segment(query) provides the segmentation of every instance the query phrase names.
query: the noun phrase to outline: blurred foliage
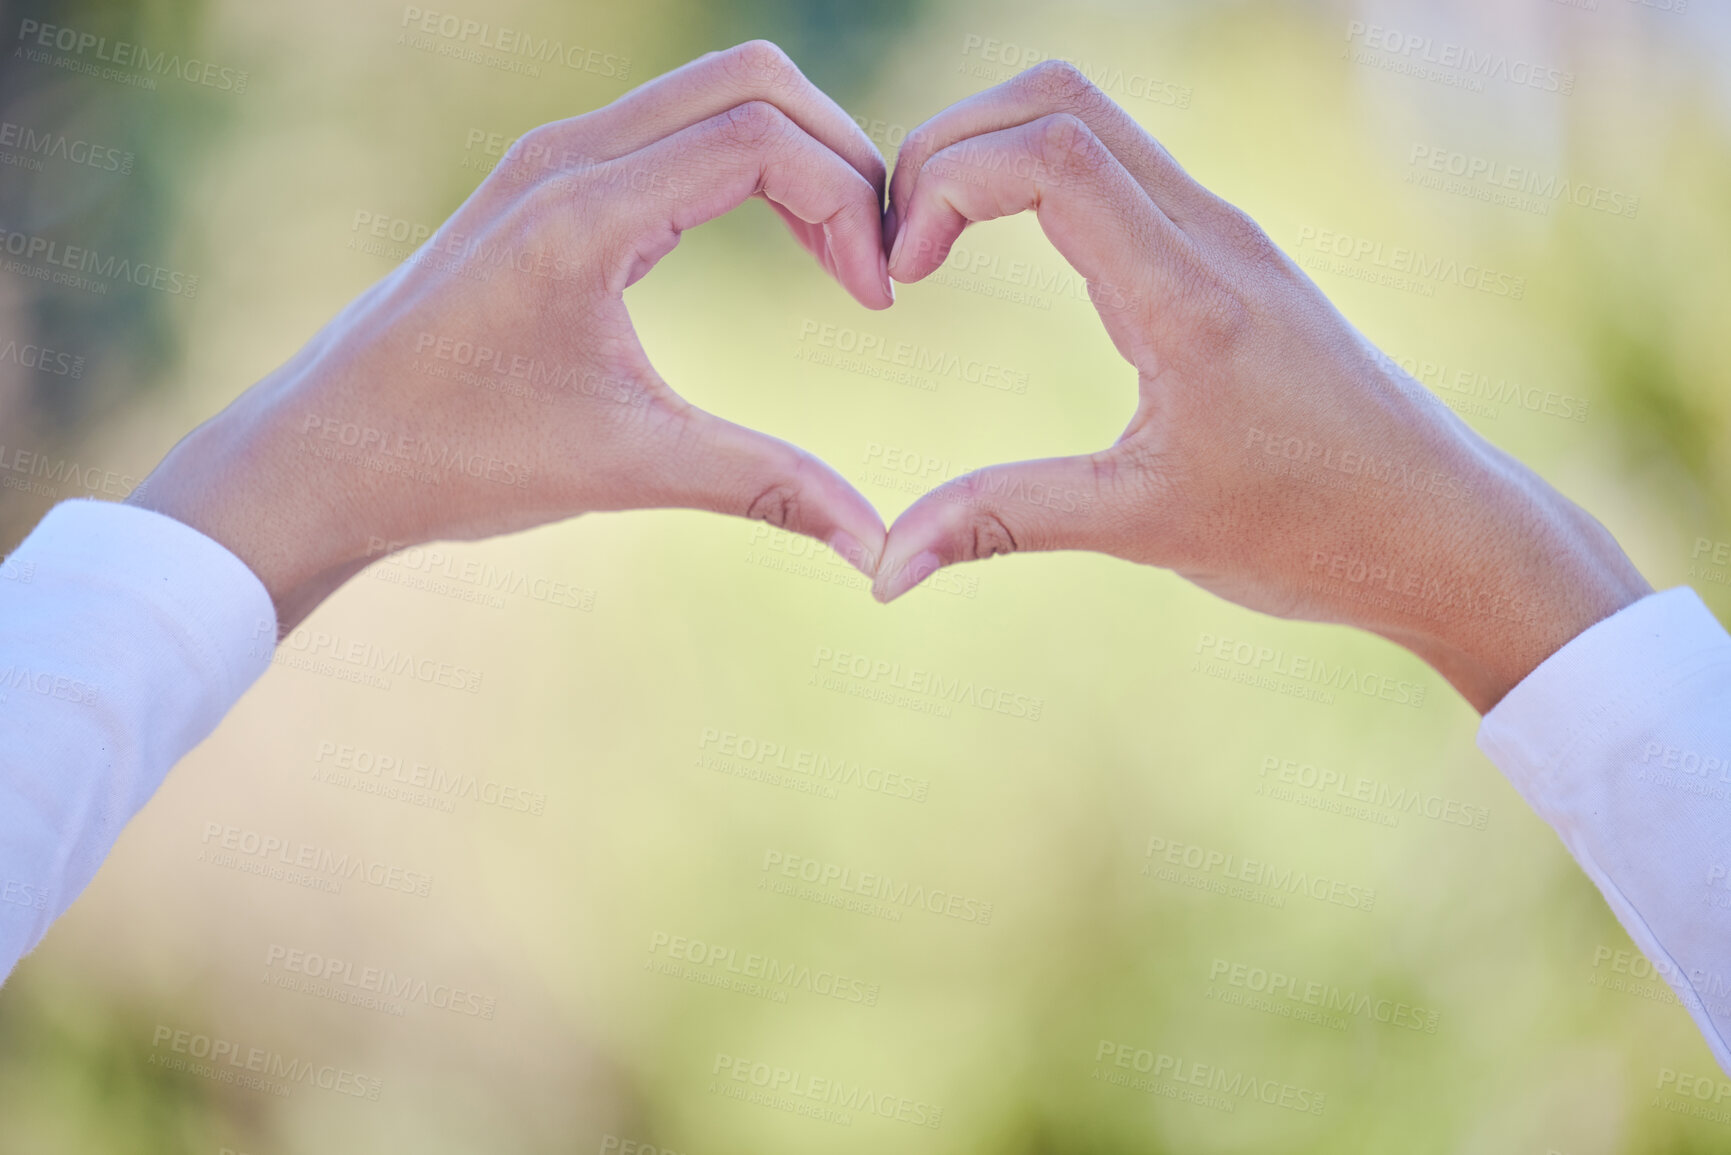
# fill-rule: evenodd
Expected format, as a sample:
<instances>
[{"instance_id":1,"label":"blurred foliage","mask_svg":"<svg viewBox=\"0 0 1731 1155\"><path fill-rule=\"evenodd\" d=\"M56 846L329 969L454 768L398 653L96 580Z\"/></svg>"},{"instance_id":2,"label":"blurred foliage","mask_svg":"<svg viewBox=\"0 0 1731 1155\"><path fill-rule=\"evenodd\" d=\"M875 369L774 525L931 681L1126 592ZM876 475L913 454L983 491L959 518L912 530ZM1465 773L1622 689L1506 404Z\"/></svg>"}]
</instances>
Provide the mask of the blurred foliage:
<instances>
[{"instance_id":1,"label":"blurred foliage","mask_svg":"<svg viewBox=\"0 0 1731 1155\"><path fill-rule=\"evenodd\" d=\"M841 101L861 93L877 75L882 62L903 39L923 6L920 0L737 0L727 3L694 6L695 25L704 31L707 46L723 46L759 37L774 40L796 60L814 83Z\"/></svg>"},{"instance_id":2,"label":"blurred foliage","mask_svg":"<svg viewBox=\"0 0 1731 1155\"><path fill-rule=\"evenodd\" d=\"M189 86L166 84L144 96L92 89L98 83L68 71L12 59L0 73L0 118L129 152L136 158L130 174L57 166L28 180L12 168L0 180L0 227L154 263L175 264L186 252L174 246L182 236L185 183L220 142L231 109ZM75 390L51 379L37 381L29 399L33 409L48 419L50 438L102 418L131 394L158 386L174 364L182 329L167 295L120 288L100 296L13 277L29 295L7 319L12 334L21 330L48 347L75 351L86 358L86 380ZM24 20L74 28L114 41L170 46L196 54L209 21L206 0L14 0L5 10L7 56L13 57Z\"/></svg>"}]
</instances>

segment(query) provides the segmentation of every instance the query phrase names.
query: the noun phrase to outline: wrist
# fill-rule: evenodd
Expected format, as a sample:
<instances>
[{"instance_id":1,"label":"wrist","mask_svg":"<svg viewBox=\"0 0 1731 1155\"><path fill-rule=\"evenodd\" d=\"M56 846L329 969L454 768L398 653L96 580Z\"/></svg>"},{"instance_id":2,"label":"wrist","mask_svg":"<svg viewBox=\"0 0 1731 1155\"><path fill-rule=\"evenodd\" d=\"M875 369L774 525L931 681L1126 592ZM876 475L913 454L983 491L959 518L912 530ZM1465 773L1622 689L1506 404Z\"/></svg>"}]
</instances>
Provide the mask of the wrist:
<instances>
[{"instance_id":1,"label":"wrist","mask_svg":"<svg viewBox=\"0 0 1731 1155\"><path fill-rule=\"evenodd\" d=\"M1602 525L1516 462L1488 446L1481 446L1477 488L1467 516L1443 526L1412 519L1409 532L1443 578L1440 587L1456 591L1441 612L1415 621L1385 622L1371 628L1413 652L1436 670L1483 715L1552 654L1585 630L1654 591Z\"/></svg>"},{"instance_id":2,"label":"wrist","mask_svg":"<svg viewBox=\"0 0 1731 1155\"><path fill-rule=\"evenodd\" d=\"M324 597L365 564L364 551L342 530L347 520L331 506L332 498L312 462L299 462L238 409L238 403L185 437L126 499L127 503L172 517L226 547L261 580L277 611L279 637L297 625Z\"/></svg>"}]
</instances>

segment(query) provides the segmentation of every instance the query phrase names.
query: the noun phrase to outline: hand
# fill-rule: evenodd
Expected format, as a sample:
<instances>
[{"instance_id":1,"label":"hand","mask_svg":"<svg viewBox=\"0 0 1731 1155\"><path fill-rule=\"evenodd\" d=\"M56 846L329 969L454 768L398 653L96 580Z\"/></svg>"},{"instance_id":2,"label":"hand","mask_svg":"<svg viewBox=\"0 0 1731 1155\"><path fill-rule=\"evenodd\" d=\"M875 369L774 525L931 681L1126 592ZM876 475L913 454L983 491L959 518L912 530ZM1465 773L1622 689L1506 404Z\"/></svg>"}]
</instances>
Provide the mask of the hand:
<instances>
[{"instance_id":1,"label":"hand","mask_svg":"<svg viewBox=\"0 0 1731 1155\"><path fill-rule=\"evenodd\" d=\"M884 309L894 300L880 241L884 164L863 132L773 45L755 42L703 57L589 114L533 129L415 256L351 303L292 359L179 444L129 500L185 522L230 548L259 575L272 596L284 634L343 581L377 558L381 540L395 549L434 539L475 539L597 510L683 506L749 516L824 540L868 573L884 542L883 525L873 507L834 471L800 449L703 412L678 397L647 362L621 295L678 244L681 233L759 195L771 203L803 244L863 306Z\"/></svg>"},{"instance_id":2,"label":"hand","mask_svg":"<svg viewBox=\"0 0 1731 1155\"><path fill-rule=\"evenodd\" d=\"M1083 276L1117 350L1137 371L1141 403L1116 444L1092 455L994 466L954 480L917 500L891 527L873 593L887 602L944 565L1020 550L1087 549L1166 568L1240 605L1279 616L1357 625L1412 649L1484 712L1534 667L1580 631L1651 591L1602 526L1513 459L1486 443L1358 333L1252 220L1190 179L1161 146L1073 68L1053 61L954 105L910 134L897 159L885 221L892 277L910 283L937 269L966 225L1034 209L1046 236Z\"/></svg>"}]
</instances>

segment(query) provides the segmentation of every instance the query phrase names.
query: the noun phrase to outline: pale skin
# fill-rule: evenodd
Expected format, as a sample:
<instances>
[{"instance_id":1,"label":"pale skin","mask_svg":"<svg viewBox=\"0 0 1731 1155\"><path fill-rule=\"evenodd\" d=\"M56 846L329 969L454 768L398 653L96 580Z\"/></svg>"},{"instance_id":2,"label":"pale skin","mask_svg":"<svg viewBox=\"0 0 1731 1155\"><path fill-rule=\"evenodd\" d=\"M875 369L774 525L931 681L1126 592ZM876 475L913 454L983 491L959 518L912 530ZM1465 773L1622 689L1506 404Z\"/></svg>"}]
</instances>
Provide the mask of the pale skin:
<instances>
[{"instance_id":1,"label":"pale skin","mask_svg":"<svg viewBox=\"0 0 1731 1155\"><path fill-rule=\"evenodd\" d=\"M1194 182L1152 137L1068 65L1051 61L943 111L910 136L899 154L879 227L885 169L866 137L774 47L758 41L699 59L588 115L542 127L479 188L429 245L469 272L470 237L563 258L561 279L509 267L482 282L428 262L408 264L357 299L291 361L179 444L131 500L188 523L230 548L263 579L285 631L377 555L377 545L492 536L596 510L683 506L758 517L827 542L874 579L874 595L887 603L943 566L1015 551L1086 549L1169 569L1226 599L1277 616L1354 625L1386 637L1428 662L1482 713L1570 638L1652 591L1604 528L1518 462L1481 439L1360 335L1248 217ZM1096 454L994 466L954 480L916 501L887 531L864 497L810 454L691 407L654 373L634 335L621 295L691 228L756 195L772 203L800 241L863 307L891 304L890 278L912 283L936 270L966 225L1032 209L1053 246L1087 278L1106 331L1137 374L1140 404L1121 438ZM579 385L531 399L426 372L454 358L458 340L572 370ZM443 471L437 484L391 468L450 448L490 463L483 477Z\"/></svg>"},{"instance_id":2,"label":"pale skin","mask_svg":"<svg viewBox=\"0 0 1731 1155\"><path fill-rule=\"evenodd\" d=\"M885 539L881 517L854 488L808 452L704 412L680 398L652 367L634 331L622 294L677 245L681 233L758 196L772 204L796 237L863 307L883 309L894 300L881 243L882 159L859 127L770 44L755 42L701 58L583 116L542 126L529 134L412 259L352 302L293 358L176 446L130 500L178 519L222 543L249 565L271 593L283 634L379 554L378 540L401 548L436 539L478 539L601 510L683 507L756 517L827 542L868 572ZM480 461L478 477L436 463ZM497 350L486 370L476 369L473 349Z\"/></svg>"}]
</instances>

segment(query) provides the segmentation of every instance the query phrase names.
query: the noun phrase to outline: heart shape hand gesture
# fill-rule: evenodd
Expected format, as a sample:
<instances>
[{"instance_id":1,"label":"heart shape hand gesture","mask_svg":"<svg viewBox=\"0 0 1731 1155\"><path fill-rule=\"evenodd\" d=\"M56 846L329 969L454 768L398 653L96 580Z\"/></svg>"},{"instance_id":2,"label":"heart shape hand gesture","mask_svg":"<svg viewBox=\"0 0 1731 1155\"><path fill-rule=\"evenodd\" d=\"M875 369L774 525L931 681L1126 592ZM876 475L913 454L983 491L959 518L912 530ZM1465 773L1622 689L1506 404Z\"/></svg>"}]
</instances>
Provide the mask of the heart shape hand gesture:
<instances>
[{"instance_id":1,"label":"heart shape hand gesture","mask_svg":"<svg viewBox=\"0 0 1731 1155\"><path fill-rule=\"evenodd\" d=\"M1230 600L1277 615L1361 625L1414 650L1483 710L1567 639L1648 590L1606 531L1511 458L1485 443L1359 334L1248 217L1192 180L1146 131L1070 66L1051 61L943 111L907 138L885 197L885 165L858 127L774 46L756 41L691 62L592 113L532 130L412 259L351 303L291 360L182 442L130 499L180 519L228 546L265 581L284 632L380 552L439 538L479 538L598 510L682 506L760 518L826 542L871 577L879 600L898 598L939 567L1019 550L1088 549L1171 569ZM769 202L803 246L866 308L892 304L891 277L911 283L936 270L968 224L1032 210L1055 248L1082 274L1116 348L1136 371L1141 404L1117 443L1093 455L994 466L954 480L917 500L886 533L875 509L832 469L799 448L696 409L656 374L638 340L621 296L695 227L756 196ZM1051 493L1088 495L1082 504L1047 500Z\"/></svg>"}]
</instances>

